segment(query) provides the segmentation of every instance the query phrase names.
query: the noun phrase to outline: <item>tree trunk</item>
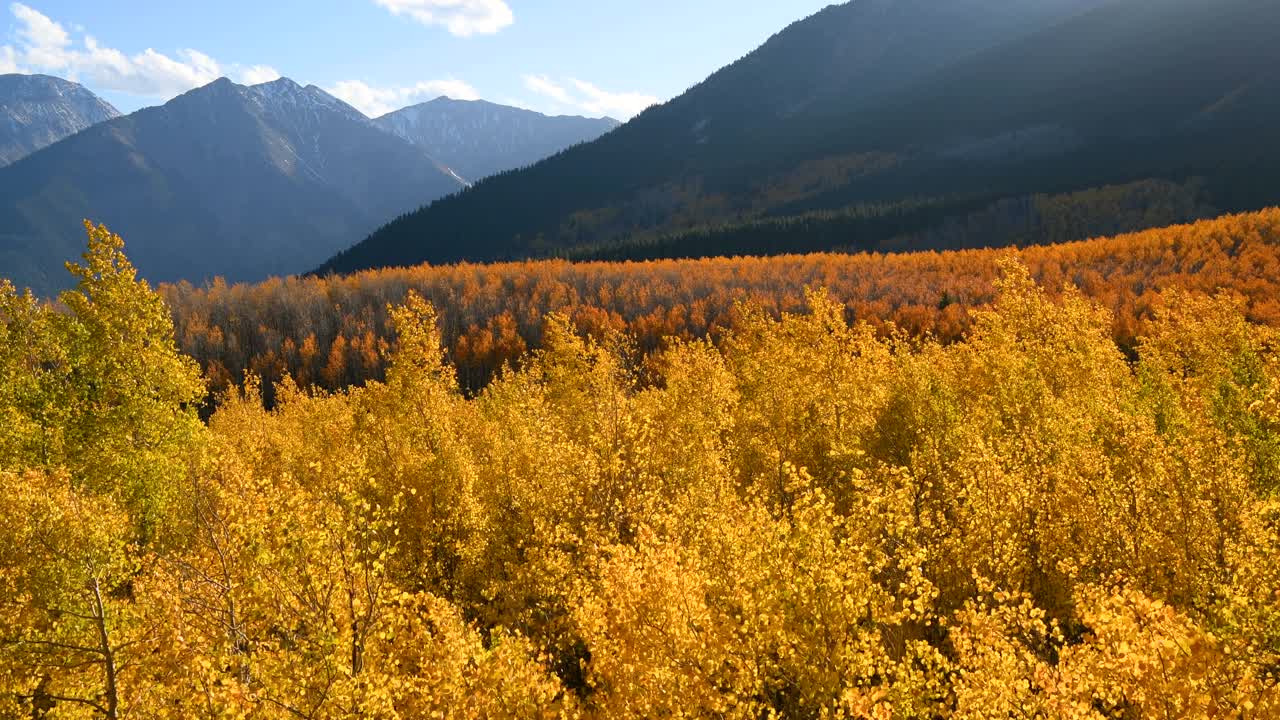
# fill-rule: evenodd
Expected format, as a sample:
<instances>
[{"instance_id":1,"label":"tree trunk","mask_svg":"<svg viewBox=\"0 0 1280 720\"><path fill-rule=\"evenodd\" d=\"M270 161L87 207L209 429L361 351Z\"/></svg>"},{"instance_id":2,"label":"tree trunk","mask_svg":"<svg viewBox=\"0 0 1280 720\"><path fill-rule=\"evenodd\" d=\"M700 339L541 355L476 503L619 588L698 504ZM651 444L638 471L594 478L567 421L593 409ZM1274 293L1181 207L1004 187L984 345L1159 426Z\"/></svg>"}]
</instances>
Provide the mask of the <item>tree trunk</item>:
<instances>
[{"instance_id":1,"label":"tree trunk","mask_svg":"<svg viewBox=\"0 0 1280 720\"><path fill-rule=\"evenodd\" d=\"M93 577L89 588L92 594L93 604L93 616L97 626L105 677L105 717L109 720L118 720L119 697L117 683L117 669L114 654L106 624L106 611L98 578Z\"/></svg>"}]
</instances>

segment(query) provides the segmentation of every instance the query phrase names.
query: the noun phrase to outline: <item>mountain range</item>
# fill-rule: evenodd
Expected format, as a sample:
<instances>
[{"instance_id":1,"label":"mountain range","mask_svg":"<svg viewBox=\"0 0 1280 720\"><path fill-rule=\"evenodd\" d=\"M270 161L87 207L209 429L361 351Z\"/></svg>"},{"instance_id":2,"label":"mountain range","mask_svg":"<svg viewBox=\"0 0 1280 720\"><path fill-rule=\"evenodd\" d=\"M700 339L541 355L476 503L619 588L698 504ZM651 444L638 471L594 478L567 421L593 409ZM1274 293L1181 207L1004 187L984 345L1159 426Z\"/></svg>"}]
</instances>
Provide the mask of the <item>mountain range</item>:
<instances>
[{"instance_id":1,"label":"mountain range","mask_svg":"<svg viewBox=\"0 0 1280 720\"><path fill-rule=\"evenodd\" d=\"M129 253L143 275L152 281L197 280L219 276L232 280L258 279L297 271L329 254L376 225L425 201L459 190L464 185L424 151L384 131L352 107L313 87L302 87L286 78L249 88L222 79L155 107L101 123L0 169L0 264L18 281L41 290L58 287L63 261L76 257L83 242L82 218L104 223L127 238Z\"/></svg>"},{"instance_id":2,"label":"mountain range","mask_svg":"<svg viewBox=\"0 0 1280 720\"><path fill-rule=\"evenodd\" d=\"M550 117L484 102L439 99L372 119L320 89L284 79L247 88L224 79L124 117L74 83L34 76L0 76L0 148L12 162L0 170L0 273L44 293L65 283L61 266L82 247L81 217L104 222L123 235L142 274L152 281L250 280L305 271L346 273L375 267L547 257L633 259L842 250L908 251L1077 239L1099 230L1121 232L1280 202L1280 2L1265 0L851 0L795 23L683 94L621 125L610 119Z\"/></svg>"},{"instance_id":3,"label":"mountain range","mask_svg":"<svg viewBox=\"0 0 1280 720\"><path fill-rule=\"evenodd\" d=\"M286 78L248 87L221 79L158 106L122 116L79 85L47 76L0 77L0 108L5 108L0 144L14 161L0 169L0 274L42 293L53 293L68 282L63 263L78 256L84 243L82 218L105 223L126 238L128 252L143 276L154 282L222 278L239 282L295 273L311 268L392 218L465 187L469 178L525 165L562 148L595 137L616 125L613 121L547 117L515 108L440 99L374 121L316 86L303 87Z\"/></svg>"},{"instance_id":4,"label":"mountain range","mask_svg":"<svg viewBox=\"0 0 1280 720\"><path fill-rule=\"evenodd\" d=\"M379 126L423 148L433 157L471 182L508 170L524 167L572 146L593 140L618 127L620 123L612 118L591 118L571 116L548 116L528 110L500 105L480 100L468 101L442 97L431 101L392 112L375 119Z\"/></svg>"},{"instance_id":5,"label":"mountain range","mask_svg":"<svg viewBox=\"0 0 1280 720\"><path fill-rule=\"evenodd\" d=\"M0 166L7 165L23 157L98 123L117 117L121 114L112 106L76 83L45 75L0 74Z\"/></svg>"},{"instance_id":6,"label":"mountain range","mask_svg":"<svg viewBox=\"0 0 1280 720\"><path fill-rule=\"evenodd\" d=\"M1280 42L1280 3L1269 0L852 0L794 24L680 97L651 109L595 142L575 147L523 170L501 174L390 223L319 268L322 273L425 262L483 261L554 255L634 258L851 248L881 250L905 232L917 233L946 223L963 225L967 216L1040 193L1066 193L1151 180L1203 188L1195 202L1222 210L1246 209L1280 201ZM756 246L747 240L763 233L771 239Z\"/></svg>"}]
</instances>

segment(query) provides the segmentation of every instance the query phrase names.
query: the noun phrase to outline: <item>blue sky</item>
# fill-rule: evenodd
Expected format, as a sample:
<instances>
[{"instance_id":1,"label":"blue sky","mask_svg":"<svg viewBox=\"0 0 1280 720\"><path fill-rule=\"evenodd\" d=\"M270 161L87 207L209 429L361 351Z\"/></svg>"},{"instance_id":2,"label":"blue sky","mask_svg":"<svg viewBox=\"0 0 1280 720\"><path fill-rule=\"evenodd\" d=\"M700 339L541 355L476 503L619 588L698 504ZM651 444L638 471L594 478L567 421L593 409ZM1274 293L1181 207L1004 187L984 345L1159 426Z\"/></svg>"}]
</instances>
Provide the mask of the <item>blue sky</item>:
<instances>
[{"instance_id":1,"label":"blue sky","mask_svg":"<svg viewBox=\"0 0 1280 720\"><path fill-rule=\"evenodd\" d=\"M791 22L815 12L833 0L645 0L641 2L570 0L226 0L197 2L145 0L28 0L5 4L0 15L0 72L42 72L77 80L126 112L157 103L223 75L239 82L263 81L283 74L303 84L317 84L373 115L447 94L454 97L479 98L555 114L611 115L625 120L653 101L669 99L752 49Z\"/></svg>"}]
</instances>

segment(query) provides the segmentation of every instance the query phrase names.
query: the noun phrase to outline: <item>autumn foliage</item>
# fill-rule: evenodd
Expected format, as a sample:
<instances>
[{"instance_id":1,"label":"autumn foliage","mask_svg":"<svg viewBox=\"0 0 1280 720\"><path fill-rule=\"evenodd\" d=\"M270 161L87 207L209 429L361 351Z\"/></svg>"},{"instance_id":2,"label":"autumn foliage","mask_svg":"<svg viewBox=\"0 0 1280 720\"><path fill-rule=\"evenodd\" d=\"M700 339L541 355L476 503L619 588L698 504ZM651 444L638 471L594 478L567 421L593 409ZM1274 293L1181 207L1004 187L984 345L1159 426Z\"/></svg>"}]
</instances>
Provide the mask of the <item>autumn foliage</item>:
<instances>
[{"instance_id":1,"label":"autumn foliage","mask_svg":"<svg viewBox=\"0 0 1280 720\"><path fill-rule=\"evenodd\" d=\"M805 288L826 288L852 322L867 322L884 334L890 324L914 335L956 341L972 326L972 311L990 305L1000 260L1013 251L1052 295L1068 282L1112 313L1114 337L1129 350L1148 325L1167 290L1179 287L1212 294L1223 290L1243 297L1246 316L1253 321L1280 326L1280 209L1115 237L1025 249L849 255L838 254L629 263L572 263L557 261L379 270L342 277L277 279L254 285L167 286L160 289L174 312L179 347L201 363L217 390L240 384L247 373L265 378L268 388L287 374L302 386L335 390L386 376L385 350L395 340L387 305L401 305L412 290L440 309L440 327L449 360L467 390L482 388L497 371L542 344L546 315L566 315L578 330L599 339L610 331L632 335L642 353L662 347L669 339L718 338L737 323L739 303L746 301L775 317L806 308Z\"/></svg>"},{"instance_id":2,"label":"autumn foliage","mask_svg":"<svg viewBox=\"0 0 1280 720\"><path fill-rule=\"evenodd\" d=\"M946 343L847 320L848 306L811 290L797 313L744 300L718 343L674 338L644 362L633 339L609 326L596 340L563 313L547 316L538 347L473 396L462 392L432 304L416 293L387 311L398 337L384 380L330 394L283 381L268 411L253 378L228 393L207 425L195 416L202 378L179 350L159 297L134 279L117 237L93 227L86 267L63 312L0 286L0 716L61 718L1073 718L1077 720L1280 717L1280 336L1250 318L1262 300L1175 290L1166 278L1131 357L1117 345L1109 306L1069 286L1046 293L1019 260L1004 260L958 340ZM1198 236L1206 274L1264 255L1264 231L1280 222L1275 213L1149 237L1147 255L1112 256L1117 269L1180 254ZM1105 264L1101 243L1065 249L1097 269ZM854 258L869 267L932 261ZM1023 258L1047 275L1047 250Z\"/></svg>"}]
</instances>

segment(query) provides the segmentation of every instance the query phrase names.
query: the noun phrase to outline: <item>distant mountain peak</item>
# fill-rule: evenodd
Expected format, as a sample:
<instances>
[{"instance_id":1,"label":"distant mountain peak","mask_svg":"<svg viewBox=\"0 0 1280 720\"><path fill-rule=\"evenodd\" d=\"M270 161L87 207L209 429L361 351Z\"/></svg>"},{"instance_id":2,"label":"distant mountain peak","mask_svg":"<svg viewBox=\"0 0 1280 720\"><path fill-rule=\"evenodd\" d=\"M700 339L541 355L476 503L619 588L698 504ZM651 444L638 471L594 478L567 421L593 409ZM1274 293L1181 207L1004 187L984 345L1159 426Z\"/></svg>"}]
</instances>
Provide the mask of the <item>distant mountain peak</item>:
<instances>
[{"instance_id":1,"label":"distant mountain peak","mask_svg":"<svg viewBox=\"0 0 1280 720\"><path fill-rule=\"evenodd\" d=\"M616 120L565 116L553 117L522 108L501 105L482 100L462 100L442 96L383 115L374 121L380 127L419 146L470 182L501 172L529 165L576 144L592 140L617 127Z\"/></svg>"},{"instance_id":2,"label":"distant mountain peak","mask_svg":"<svg viewBox=\"0 0 1280 720\"><path fill-rule=\"evenodd\" d=\"M286 77L282 77L275 80L246 87L250 92L263 97L281 99L287 98L296 101L307 101L317 103L334 108L340 108L344 113L355 109L313 84L304 86Z\"/></svg>"},{"instance_id":3,"label":"distant mountain peak","mask_svg":"<svg viewBox=\"0 0 1280 720\"><path fill-rule=\"evenodd\" d=\"M238 96L244 88L225 77L220 77L204 85L193 88L173 97L159 107L179 106L189 102L208 101L215 98Z\"/></svg>"},{"instance_id":4,"label":"distant mountain peak","mask_svg":"<svg viewBox=\"0 0 1280 720\"><path fill-rule=\"evenodd\" d=\"M303 89L297 82L287 77L282 76L273 80L252 85L249 87L266 89L277 88L299 90Z\"/></svg>"},{"instance_id":5,"label":"distant mountain peak","mask_svg":"<svg viewBox=\"0 0 1280 720\"><path fill-rule=\"evenodd\" d=\"M277 100L286 99L296 102L300 100L307 100L314 101L318 99L315 89L306 88L285 76L272 81L247 86L243 86L245 91L254 96Z\"/></svg>"},{"instance_id":6,"label":"distant mountain peak","mask_svg":"<svg viewBox=\"0 0 1280 720\"><path fill-rule=\"evenodd\" d=\"M223 89L237 87L240 86L225 76L221 76L205 85L197 87L187 92L198 92L208 90Z\"/></svg>"},{"instance_id":7,"label":"distant mountain peak","mask_svg":"<svg viewBox=\"0 0 1280 720\"><path fill-rule=\"evenodd\" d=\"M33 152L98 123L119 116L119 112L112 106L77 83L48 75L0 74L0 166L10 164Z\"/></svg>"},{"instance_id":8,"label":"distant mountain peak","mask_svg":"<svg viewBox=\"0 0 1280 720\"><path fill-rule=\"evenodd\" d=\"M334 112L344 116L352 121L371 126L372 121L358 110L315 85L303 86L289 78L283 77L267 82L250 85L237 84L224 76L176 97L165 104L178 106L191 101L236 103L245 102L264 108L271 108L287 114L302 110Z\"/></svg>"},{"instance_id":9,"label":"distant mountain peak","mask_svg":"<svg viewBox=\"0 0 1280 720\"><path fill-rule=\"evenodd\" d=\"M43 74L33 74L13 73L0 75L0 91L4 91L4 100L42 98L52 95L59 96L82 94L92 94L79 83L54 76ZM110 105L102 101L104 105Z\"/></svg>"},{"instance_id":10,"label":"distant mountain peak","mask_svg":"<svg viewBox=\"0 0 1280 720\"><path fill-rule=\"evenodd\" d=\"M552 115L521 107L504 105L481 99L461 99L442 95L435 98L387 113L376 119L380 120L410 111L417 111L425 109L460 108L488 108L501 112L523 113L544 118L559 118L591 121L614 126L622 125L621 121L609 116L596 118L580 115Z\"/></svg>"}]
</instances>

